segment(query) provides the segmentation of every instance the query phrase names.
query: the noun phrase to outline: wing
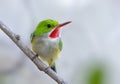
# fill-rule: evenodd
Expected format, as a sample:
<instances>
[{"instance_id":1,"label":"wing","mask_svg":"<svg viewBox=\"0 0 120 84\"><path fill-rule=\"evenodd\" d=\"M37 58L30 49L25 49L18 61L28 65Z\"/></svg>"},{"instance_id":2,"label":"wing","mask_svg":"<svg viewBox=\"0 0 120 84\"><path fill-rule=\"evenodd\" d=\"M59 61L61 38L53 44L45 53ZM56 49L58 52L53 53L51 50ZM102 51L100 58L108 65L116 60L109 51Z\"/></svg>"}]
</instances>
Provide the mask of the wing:
<instances>
[{"instance_id":1,"label":"wing","mask_svg":"<svg viewBox=\"0 0 120 84\"><path fill-rule=\"evenodd\" d=\"M30 36L31 43L33 40L34 34L33 32Z\"/></svg>"},{"instance_id":2,"label":"wing","mask_svg":"<svg viewBox=\"0 0 120 84\"><path fill-rule=\"evenodd\" d=\"M62 40L60 38L59 44L60 52L62 50L63 44Z\"/></svg>"}]
</instances>

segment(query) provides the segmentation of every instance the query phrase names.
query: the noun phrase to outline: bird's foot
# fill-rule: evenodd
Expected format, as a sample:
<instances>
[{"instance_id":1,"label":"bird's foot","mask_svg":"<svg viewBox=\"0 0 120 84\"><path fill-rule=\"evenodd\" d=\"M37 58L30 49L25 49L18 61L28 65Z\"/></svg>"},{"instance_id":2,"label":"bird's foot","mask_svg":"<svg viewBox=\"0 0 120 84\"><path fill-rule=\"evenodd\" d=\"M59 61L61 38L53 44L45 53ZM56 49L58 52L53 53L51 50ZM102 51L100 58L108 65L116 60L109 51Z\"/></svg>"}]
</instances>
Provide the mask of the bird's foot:
<instances>
[{"instance_id":1,"label":"bird's foot","mask_svg":"<svg viewBox=\"0 0 120 84\"><path fill-rule=\"evenodd\" d=\"M47 73L50 68L49 66L46 68L45 68L44 72Z\"/></svg>"},{"instance_id":2,"label":"bird's foot","mask_svg":"<svg viewBox=\"0 0 120 84\"><path fill-rule=\"evenodd\" d=\"M38 57L38 54L35 54L37 55L33 55L35 56L30 59L33 61L34 61L34 59Z\"/></svg>"}]
</instances>

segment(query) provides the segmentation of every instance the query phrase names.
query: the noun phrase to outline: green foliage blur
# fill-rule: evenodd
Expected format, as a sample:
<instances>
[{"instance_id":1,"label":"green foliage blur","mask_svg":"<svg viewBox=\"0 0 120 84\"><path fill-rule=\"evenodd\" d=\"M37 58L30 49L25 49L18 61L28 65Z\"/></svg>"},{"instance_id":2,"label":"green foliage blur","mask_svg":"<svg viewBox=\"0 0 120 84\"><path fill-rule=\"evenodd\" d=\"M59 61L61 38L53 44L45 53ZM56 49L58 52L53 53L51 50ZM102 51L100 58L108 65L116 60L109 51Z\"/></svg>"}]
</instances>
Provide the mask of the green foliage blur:
<instances>
[{"instance_id":1,"label":"green foliage blur","mask_svg":"<svg viewBox=\"0 0 120 84\"><path fill-rule=\"evenodd\" d=\"M103 69L102 71L101 68L97 67L99 68L94 68L88 72L90 73L88 74L87 75L87 81L86 79L87 83L88 84L103 84L104 76L103 72L104 73Z\"/></svg>"}]
</instances>

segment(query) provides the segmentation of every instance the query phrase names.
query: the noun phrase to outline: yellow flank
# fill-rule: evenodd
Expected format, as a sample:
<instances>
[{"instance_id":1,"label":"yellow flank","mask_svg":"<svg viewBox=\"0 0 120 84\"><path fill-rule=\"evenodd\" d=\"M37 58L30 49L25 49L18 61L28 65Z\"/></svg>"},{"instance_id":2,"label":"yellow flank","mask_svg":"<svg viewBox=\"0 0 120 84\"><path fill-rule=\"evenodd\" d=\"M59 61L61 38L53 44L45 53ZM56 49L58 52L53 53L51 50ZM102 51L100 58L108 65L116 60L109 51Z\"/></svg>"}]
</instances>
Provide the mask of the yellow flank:
<instances>
[{"instance_id":1,"label":"yellow flank","mask_svg":"<svg viewBox=\"0 0 120 84\"><path fill-rule=\"evenodd\" d=\"M61 49L57 48L56 52L52 53L55 55L48 57L40 56L44 61L48 62L48 63L50 66L53 65L59 56L60 52L60 50Z\"/></svg>"}]
</instances>

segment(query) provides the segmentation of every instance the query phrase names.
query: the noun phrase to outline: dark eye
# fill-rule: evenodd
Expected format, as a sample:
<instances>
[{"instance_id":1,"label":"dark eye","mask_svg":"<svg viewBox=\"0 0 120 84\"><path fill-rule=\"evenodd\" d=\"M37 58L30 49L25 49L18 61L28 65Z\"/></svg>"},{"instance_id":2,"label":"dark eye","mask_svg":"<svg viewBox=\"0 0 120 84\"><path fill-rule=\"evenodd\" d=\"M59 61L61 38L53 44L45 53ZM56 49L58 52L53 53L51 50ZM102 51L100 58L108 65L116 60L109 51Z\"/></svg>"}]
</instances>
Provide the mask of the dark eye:
<instances>
[{"instance_id":1,"label":"dark eye","mask_svg":"<svg viewBox=\"0 0 120 84\"><path fill-rule=\"evenodd\" d=\"M46 25L48 26L46 27L51 28L51 25L49 24Z\"/></svg>"}]
</instances>

